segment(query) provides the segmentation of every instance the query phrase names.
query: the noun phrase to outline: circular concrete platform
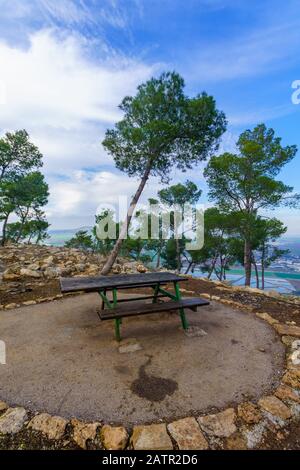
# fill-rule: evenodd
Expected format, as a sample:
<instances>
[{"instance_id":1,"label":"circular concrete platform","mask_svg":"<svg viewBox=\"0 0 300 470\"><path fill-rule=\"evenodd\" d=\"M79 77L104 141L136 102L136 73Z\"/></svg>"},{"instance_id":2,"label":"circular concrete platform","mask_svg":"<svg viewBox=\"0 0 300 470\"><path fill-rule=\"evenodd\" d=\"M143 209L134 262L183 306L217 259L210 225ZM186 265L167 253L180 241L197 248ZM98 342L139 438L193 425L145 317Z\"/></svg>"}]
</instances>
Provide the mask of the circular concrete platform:
<instances>
[{"instance_id":1,"label":"circular concrete platform","mask_svg":"<svg viewBox=\"0 0 300 470\"><path fill-rule=\"evenodd\" d=\"M251 314L237 311L213 302L208 306L186 314L192 327L190 335L186 335L181 328L178 316L170 313L125 319L122 326L124 353L119 353L119 345L115 342L113 325L111 321L100 322L95 310L100 306L98 294L88 294L0 313L0 339L6 342L7 365L0 365L0 398L14 404L67 417L75 416L85 420L98 420L126 425L156 421L162 418L170 420L216 408L221 408L249 399L253 400L269 392L279 383L284 361L284 348L273 329Z\"/></svg>"}]
</instances>

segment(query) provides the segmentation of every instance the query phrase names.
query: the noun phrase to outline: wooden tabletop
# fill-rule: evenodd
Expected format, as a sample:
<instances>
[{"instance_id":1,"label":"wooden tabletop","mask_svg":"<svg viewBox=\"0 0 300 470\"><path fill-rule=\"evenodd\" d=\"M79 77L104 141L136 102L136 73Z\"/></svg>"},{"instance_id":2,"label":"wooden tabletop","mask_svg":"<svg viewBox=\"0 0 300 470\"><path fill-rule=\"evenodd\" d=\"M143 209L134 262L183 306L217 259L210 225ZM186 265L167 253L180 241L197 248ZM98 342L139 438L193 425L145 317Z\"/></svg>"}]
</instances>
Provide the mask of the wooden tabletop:
<instances>
[{"instance_id":1,"label":"wooden tabletop","mask_svg":"<svg viewBox=\"0 0 300 470\"><path fill-rule=\"evenodd\" d=\"M139 287L147 287L161 283L187 281L188 279L169 272L157 272L155 273L127 274L108 276L88 277L60 278L60 285L62 293L81 291L91 292L100 290L101 289L124 288Z\"/></svg>"}]
</instances>

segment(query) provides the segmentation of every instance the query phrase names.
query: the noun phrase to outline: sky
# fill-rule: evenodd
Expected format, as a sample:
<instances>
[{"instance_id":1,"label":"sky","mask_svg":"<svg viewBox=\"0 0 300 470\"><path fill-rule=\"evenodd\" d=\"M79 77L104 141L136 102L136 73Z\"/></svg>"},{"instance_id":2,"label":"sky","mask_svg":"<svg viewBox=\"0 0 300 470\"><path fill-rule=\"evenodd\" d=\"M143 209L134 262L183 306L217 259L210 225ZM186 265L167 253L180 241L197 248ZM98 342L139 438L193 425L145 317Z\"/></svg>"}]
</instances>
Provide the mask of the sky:
<instances>
[{"instance_id":1,"label":"sky","mask_svg":"<svg viewBox=\"0 0 300 470\"><path fill-rule=\"evenodd\" d=\"M300 0L157 0L0 0L0 133L25 128L44 155L43 171L50 188L50 197L46 212L52 229L76 228L93 224L94 216L100 205L114 204L119 194L130 196L135 192L138 181L115 169L112 157L108 156L101 144L106 130L122 117L118 106L124 96L134 94L138 84L167 70L176 70L184 77L187 95L193 96L204 90L215 97L218 109L224 110L228 120L228 129L221 142L220 151L234 151L237 138L241 132L263 122L272 127L285 145L297 144L299 149L297 156L280 174L280 178L300 193L300 104L292 103L293 83L300 78ZM208 204L202 165L184 174L177 170L172 172L172 184L189 178L204 190L200 203ZM300 235L300 211L282 208L271 213L287 223L289 235ZM151 178L141 199L153 198L162 186L159 180Z\"/></svg>"}]
</instances>

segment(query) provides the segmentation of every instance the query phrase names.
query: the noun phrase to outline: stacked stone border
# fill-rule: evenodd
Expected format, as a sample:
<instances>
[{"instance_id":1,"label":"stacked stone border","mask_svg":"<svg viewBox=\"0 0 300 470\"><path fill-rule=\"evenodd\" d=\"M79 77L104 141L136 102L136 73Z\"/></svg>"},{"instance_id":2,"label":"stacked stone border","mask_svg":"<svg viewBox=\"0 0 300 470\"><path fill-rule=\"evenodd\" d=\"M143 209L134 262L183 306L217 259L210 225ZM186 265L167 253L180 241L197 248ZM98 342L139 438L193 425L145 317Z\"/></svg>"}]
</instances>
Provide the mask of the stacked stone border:
<instances>
[{"instance_id":1,"label":"stacked stone border","mask_svg":"<svg viewBox=\"0 0 300 470\"><path fill-rule=\"evenodd\" d=\"M270 430L277 441L286 438L290 424L299 421L300 413L300 327L281 323L266 312L252 313L252 307L220 297L202 293L201 296L230 306L257 316L261 320L266 322L277 332L286 348L286 361L280 385L271 395L263 396L256 402L247 401L212 414L200 415L196 417L190 416L171 422L162 422L135 426L131 429L100 422L86 423L74 418L70 420L57 416L52 416L47 413L34 413L21 407L11 407L0 400L0 440L8 436L28 435L45 438L50 448L62 448L71 446L71 448L121 450L127 449L144 450L163 450L252 449L259 447ZM58 299L63 296L58 296L22 303L26 305ZM16 304L8 304L4 308L16 308Z\"/></svg>"}]
</instances>

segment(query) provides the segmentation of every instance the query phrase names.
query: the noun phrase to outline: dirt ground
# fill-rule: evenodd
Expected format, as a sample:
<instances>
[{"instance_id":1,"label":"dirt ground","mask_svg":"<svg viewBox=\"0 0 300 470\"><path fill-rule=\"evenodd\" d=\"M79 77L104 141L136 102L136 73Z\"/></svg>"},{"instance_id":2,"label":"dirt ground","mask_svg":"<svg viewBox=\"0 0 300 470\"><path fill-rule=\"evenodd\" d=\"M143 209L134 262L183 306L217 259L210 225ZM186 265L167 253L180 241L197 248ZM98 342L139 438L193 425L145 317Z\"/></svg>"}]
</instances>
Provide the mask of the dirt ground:
<instances>
[{"instance_id":1,"label":"dirt ground","mask_svg":"<svg viewBox=\"0 0 300 470\"><path fill-rule=\"evenodd\" d=\"M282 323L293 322L300 326L300 307L291 302L282 300L244 291L236 291L225 287L220 287L209 281L201 279L191 279L181 284L182 288L188 290L188 296L197 296L204 293L235 301L253 307L254 312L267 312ZM143 385L145 378L148 389L157 389L157 384L162 385L162 389L169 393L167 397L172 398L178 391L173 376L158 374L146 353L143 341L135 331L131 334L130 323L126 320L123 327L126 337L134 336L144 349L135 353L136 357L140 355L144 359L135 367L136 374L130 382L131 392L139 399L143 399L137 395L144 392ZM0 293L0 304L15 303L19 304L28 300L35 300L45 297L52 297L60 294L59 284L57 280L49 280L45 282L29 279L19 283L6 283L6 289ZM269 432L260 445L261 449L300 449L300 423L295 422L287 429L282 432L279 440L277 433ZM25 448L52 448L53 442L40 442L40 436L32 436L28 442L21 434L0 441L0 449ZM170 315L165 314L160 317L156 315L154 322L158 320L164 322L171 320ZM106 330L110 341L112 338L112 326L107 322ZM77 348L73 355L74 362L78 354L82 354L82 349L78 343ZM29 395L25 401L28 407L34 408ZM18 312L25 311L27 315L31 311L32 306L25 309L17 309ZM130 354L117 354L126 362ZM145 336L150 338L153 333L152 326ZM13 311L1 312L1 317L13 313ZM61 301L53 301L51 305L59 305ZM67 299L77 301L82 296ZM43 307L49 304L45 303L35 307ZM191 339L203 340L204 337ZM76 373L72 379L76 382ZM208 405L208 411L214 410ZM238 345L231 344L232 349ZM260 359L264 356L260 351ZM233 397L232 404L237 401ZM162 402L154 402L154 406ZM57 354L61 352L58 347ZM58 334L54 330L53 335ZM16 400L15 404L21 404ZM21 387L16 391L21 391ZM30 383L29 379L26 384ZM149 323L153 323L152 319Z\"/></svg>"},{"instance_id":2,"label":"dirt ground","mask_svg":"<svg viewBox=\"0 0 300 470\"><path fill-rule=\"evenodd\" d=\"M0 399L32 409L68 417L76 416L85 420L94 420L130 425L163 419L170 420L235 404L246 399L255 400L274 389L280 380L284 358L284 347L272 328L254 316L214 302L187 315L192 327L192 335L186 335L181 328L178 315L170 313L125 319L122 325L123 341L120 346L127 345L129 340L141 348L133 352L120 354L119 344L115 341L112 321L101 322L96 313L99 303L98 294L87 294L51 302L1 312L1 339L5 341L7 350L7 365L0 368Z\"/></svg>"}]
</instances>

